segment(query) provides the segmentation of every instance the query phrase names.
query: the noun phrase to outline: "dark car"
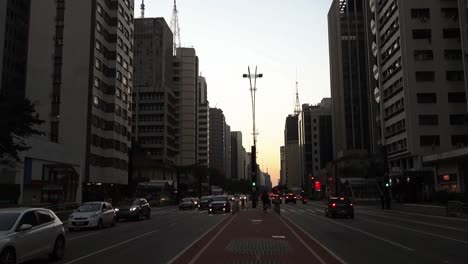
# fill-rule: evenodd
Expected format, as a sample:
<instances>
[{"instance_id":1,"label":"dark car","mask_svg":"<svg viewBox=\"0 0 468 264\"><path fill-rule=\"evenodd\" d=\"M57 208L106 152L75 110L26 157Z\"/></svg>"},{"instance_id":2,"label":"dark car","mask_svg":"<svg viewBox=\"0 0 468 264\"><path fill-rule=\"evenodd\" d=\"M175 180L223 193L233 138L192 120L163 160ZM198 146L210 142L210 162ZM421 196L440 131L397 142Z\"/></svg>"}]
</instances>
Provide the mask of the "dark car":
<instances>
[{"instance_id":1,"label":"dark car","mask_svg":"<svg viewBox=\"0 0 468 264\"><path fill-rule=\"evenodd\" d=\"M227 196L225 195L221 195L217 196L214 196L212 197L211 202L209 206L209 213L224 212L231 212L231 205L229 200Z\"/></svg>"},{"instance_id":2,"label":"dark car","mask_svg":"<svg viewBox=\"0 0 468 264\"><path fill-rule=\"evenodd\" d=\"M208 210L209 208L209 204L210 206L212 196L203 196L203 198L202 196L199 204L198 207L199 210Z\"/></svg>"},{"instance_id":3,"label":"dark car","mask_svg":"<svg viewBox=\"0 0 468 264\"><path fill-rule=\"evenodd\" d=\"M332 217L332 218L340 216L345 217L354 218L354 209L353 204L348 198L342 197L331 197L327 204L327 207L325 211L325 215L328 217Z\"/></svg>"},{"instance_id":4,"label":"dark car","mask_svg":"<svg viewBox=\"0 0 468 264\"><path fill-rule=\"evenodd\" d=\"M282 204L282 198L279 194L275 194L272 199L272 202L278 204Z\"/></svg>"},{"instance_id":5,"label":"dark car","mask_svg":"<svg viewBox=\"0 0 468 264\"><path fill-rule=\"evenodd\" d=\"M195 200L192 198L184 198L180 201L179 206L179 210L192 209L194 209L196 207Z\"/></svg>"},{"instance_id":6,"label":"dark car","mask_svg":"<svg viewBox=\"0 0 468 264\"><path fill-rule=\"evenodd\" d=\"M291 193L287 193L285 197L285 204L289 203L290 202L291 202L295 204L297 203L297 196L295 194Z\"/></svg>"},{"instance_id":7,"label":"dark car","mask_svg":"<svg viewBox=\"0 0 468 264\"><path fill-rule=\"evenodd\" d=\"M124 201L121 205L114 208L114 209L116 213L116 220L125 219L127 220L132 219L140 220L144 217L148 219L152 218L151 217L151 209L149 204L147 200L142 198L136 198L138 199Z\"/></svg>"}]
</instances>

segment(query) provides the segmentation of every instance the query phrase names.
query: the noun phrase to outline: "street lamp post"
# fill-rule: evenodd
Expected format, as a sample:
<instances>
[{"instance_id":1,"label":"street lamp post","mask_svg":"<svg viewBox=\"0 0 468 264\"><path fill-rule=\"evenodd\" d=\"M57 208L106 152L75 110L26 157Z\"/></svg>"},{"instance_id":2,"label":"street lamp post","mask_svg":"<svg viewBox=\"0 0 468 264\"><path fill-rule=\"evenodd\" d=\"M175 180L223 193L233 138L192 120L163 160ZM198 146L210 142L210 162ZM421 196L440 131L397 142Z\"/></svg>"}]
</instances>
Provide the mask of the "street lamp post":
<instances>
[{"instance_id":1,"label":"street lamp post","mask_svg":"<svg viewBox=\"0 0 468 264\"><path fill-rule=\"evenodd\" d=\"M257 74L257 65L255 68L255 72L253 75L250 70L250 65L248 68L248 74L243 74L243 78L249 78L252 106L252 110L253 132L252 131L253 139L253 145L251 149L251 163L252 185L252 207L256 209L258 195L256 194L257 188L257 169L256 154L256 150L257 136L258 134L256 130L255 109L255 104L256 82L257 78L262 78L264 74ZM251 82L253 78L253 83Z\"/></svg>"}]
</instances>

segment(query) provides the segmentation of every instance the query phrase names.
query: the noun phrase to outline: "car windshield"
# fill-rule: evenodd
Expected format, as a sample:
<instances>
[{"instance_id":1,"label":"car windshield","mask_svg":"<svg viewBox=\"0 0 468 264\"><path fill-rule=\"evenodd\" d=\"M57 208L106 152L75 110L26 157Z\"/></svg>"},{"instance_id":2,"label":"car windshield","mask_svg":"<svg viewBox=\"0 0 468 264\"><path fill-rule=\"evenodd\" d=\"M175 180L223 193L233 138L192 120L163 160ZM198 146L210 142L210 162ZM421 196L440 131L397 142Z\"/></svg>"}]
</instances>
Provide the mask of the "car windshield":
<instances>
[{"instance_id":1,"label":"car windshield","mask_svg":"<svg viewBox=\"0 0 468 264\"><path fill-rule=\"evenodd\" d=\"M133 201L132 204L133 205L140 205L140 201L141 200L137 199Z\"/></svg>"},{"instance_id":2,"label":"car windshield","mask_svg":"<svg viewBox=\"0 0 468 264\"><path fill-rule=\"evenodd\" d=\"M203 202L210 201L211 199L211 197L209 196L207 197L202 197L201 200Z\"/></svg>"},{"instance_id":3,"label":"car windshield","mask_svg":"<svg viewBox=\"0 0 468 264\"><path fill-rule=\"evenodd\" d=\"M214 196L212 199L212 201L227 201L227 197L225 196Z\"/></svg>"},{"instance_id":4,"label":"car windshield","mask_svg":"<svg viewBox=\"0 0 468 264\"><path fill-rule=\"evenodd\" d=\"M12 229L20 214L21 213L17 213L3 212L4 213L0 213L0 231L8 231Z\"/></svg>"},{"instance_id":5,"label":"car windshield","mask_svg":"<svg viewBox=\"0 0 468 264\"><path fill-rule=\"evenodd\" d=\"M100 211L101 209L101 204L85 204L81 206L77 209L77 212L93 212Z\"/></svg>"}]
</instances>

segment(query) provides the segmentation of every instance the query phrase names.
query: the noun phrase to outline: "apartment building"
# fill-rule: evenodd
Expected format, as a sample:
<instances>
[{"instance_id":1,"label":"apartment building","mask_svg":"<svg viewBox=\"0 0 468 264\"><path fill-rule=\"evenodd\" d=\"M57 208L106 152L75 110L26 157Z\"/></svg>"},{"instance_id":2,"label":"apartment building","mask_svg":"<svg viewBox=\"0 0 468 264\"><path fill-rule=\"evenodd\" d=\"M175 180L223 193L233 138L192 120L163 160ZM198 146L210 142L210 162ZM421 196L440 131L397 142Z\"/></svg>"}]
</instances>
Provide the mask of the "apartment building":
<instances>
[{"instance_id":1,"label":"apartment building","mask_svg":"<svg viewBox=\"0 0 468 264\"><path fill-rule=\"evenodd\" d=\"M200 166L209 167L209 102L207 96L207 83L205 77L200 76L198 77L197 96L198 96L197 105L198 110L197 113L197 144L198 142L197 151L197 161Z\"/></svg>"}]
</instances>

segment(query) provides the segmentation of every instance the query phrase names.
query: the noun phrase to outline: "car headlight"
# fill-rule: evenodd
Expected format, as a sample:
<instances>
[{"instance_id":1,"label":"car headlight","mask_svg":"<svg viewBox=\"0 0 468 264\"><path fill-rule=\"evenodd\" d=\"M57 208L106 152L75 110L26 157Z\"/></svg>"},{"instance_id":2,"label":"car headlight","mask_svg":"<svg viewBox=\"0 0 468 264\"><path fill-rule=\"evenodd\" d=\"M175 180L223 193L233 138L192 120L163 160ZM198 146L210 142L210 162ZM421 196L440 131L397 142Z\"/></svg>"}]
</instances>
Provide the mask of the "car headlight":
<instances>
[{"instance_id":1,"label":"car headlight","mask_svg":"<svg viewBox=\"0 0 468 264\"><path fill-rule=\"evenodd\" d=\"M226 206L226 203L224 203L223 206Z\"/></svg>"},{"instance_id":2,"label":"car headlight","mask_svg":"<svg viewBox=\"0 0 468 264\"><path fill-rule=\"evenodd\" d=\"M73 213L72 215L71 213L68 218L70 219L74 217Z\"/></svg>"},{"instance_id":3,"label":"car headlight","mask_svg":"<svg viewBox=\"0 0 468 264\"><path fill-rule=\"evenodd\" d=\"M134 211L138 208L136 207L132 207L131 206L130 211Z\"/></svg>"},{"instance_id":4,"label":"car headlight","mask_svg":"<svg viewBox=\"0 0 468 264\"><path fill-rule=\"evenodd\" d=\"M193 203L196 205L199 203L195 202Z\"/></svg>"},{"instance_id":5,"label":"car headlight","mask_svg":"<svg viewBox=\"0 0 468 264\"><path fill-rule=\"evenodd\" d=\"M119 208L114 208L115 213L116 212L119 212Z\"/></svg>"}]
</instances>

